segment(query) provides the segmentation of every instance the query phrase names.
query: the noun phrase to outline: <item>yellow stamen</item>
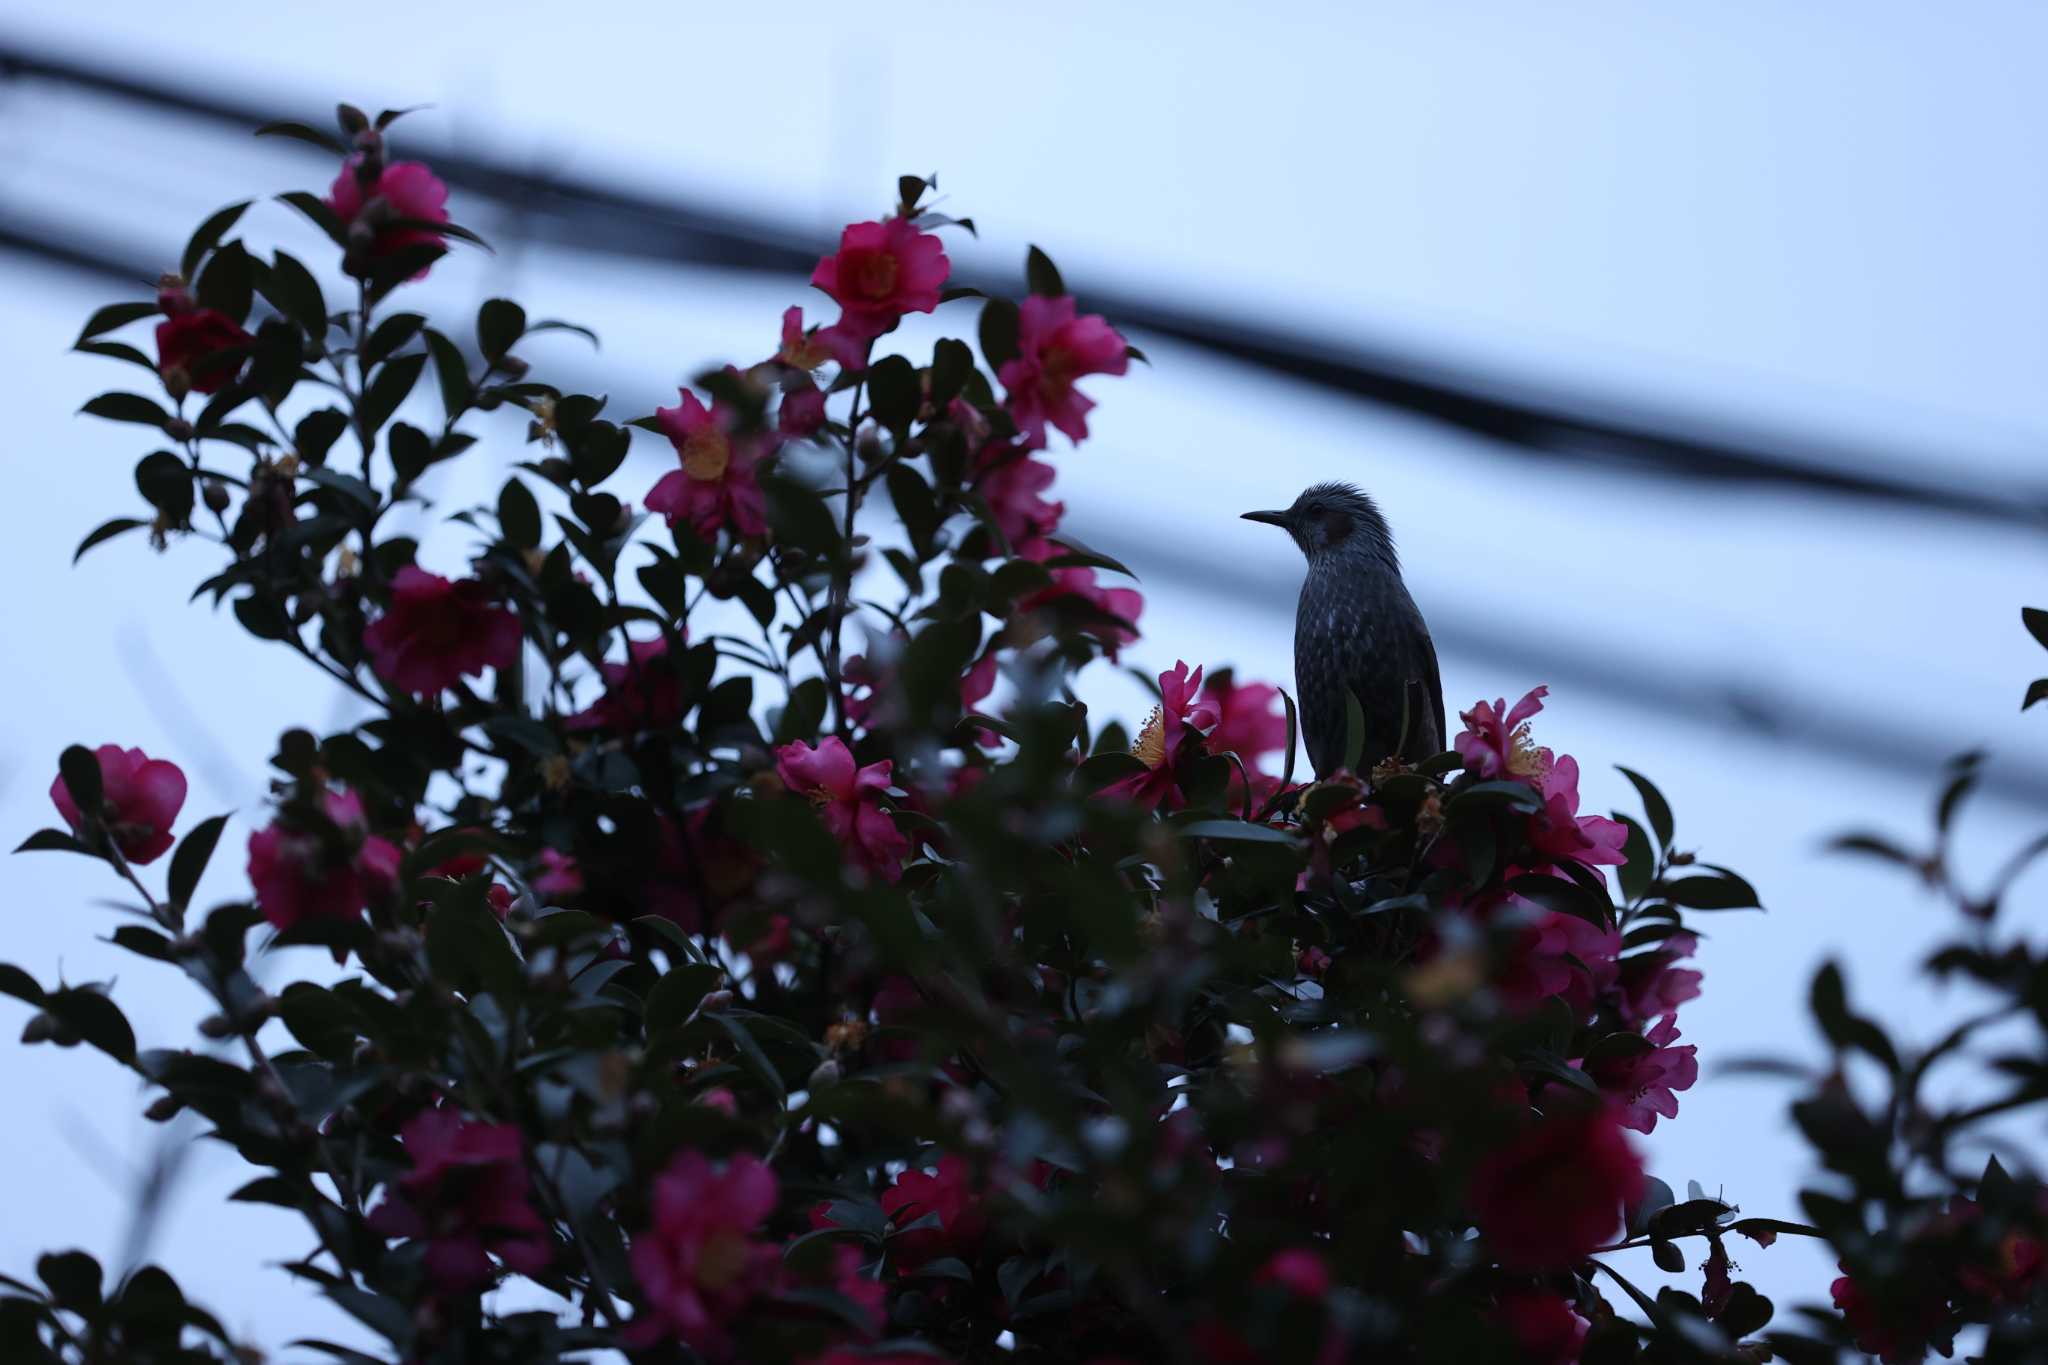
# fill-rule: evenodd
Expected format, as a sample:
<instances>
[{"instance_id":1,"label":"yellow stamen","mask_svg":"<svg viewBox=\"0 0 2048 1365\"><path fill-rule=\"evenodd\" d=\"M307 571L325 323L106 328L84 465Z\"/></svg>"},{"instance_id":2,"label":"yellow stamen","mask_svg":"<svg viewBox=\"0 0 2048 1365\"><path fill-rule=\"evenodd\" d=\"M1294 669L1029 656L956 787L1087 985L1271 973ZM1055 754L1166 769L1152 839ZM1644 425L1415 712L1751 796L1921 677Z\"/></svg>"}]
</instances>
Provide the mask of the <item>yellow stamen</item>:
<instances>
[{"instance_id":1,"label":"yellow stamen","mask_svg":"<svg viewBox=\"0 0 2048 1365\"><path fill-rule=\"evenodd\" d=\"M894 290L898 275L898 263L893 254L879 253L870 256L859 265L858 286L862 294L869 298L885 298Z\"/></svg>"},{"instance_id":2,"label":"yellow stamen","mask_svg":"<svg viewBox=\"0 0 2048 1365\"><path fill-rule=\"evenodd\" d=\"M1531 741L1529 722L1524 722L1510 734L1506 764L1507 771L1513 776L1525 778L1542 778L1551 766L1548 755Z\"/></svg>"},{"instance_id":3,"label":"yellow stamen","mask_svg":"<svg viewBox=\"0 0 2048 1365\"><path fill-rule=\"evenodd\" d=\"M707 429L698 431L687 438L682 448L682 466L687 475L694 480L709 482L723 478L731 459L730 443L722 432Z\"/></svg>"},{"instance_id":4,"label":"yellow stamen","mask_svg":"<svg viewBox=\"0 0 2048 1365\"><path fill-rule=\"evenodd\" d=\"M1132 754L1149 768L1158 769L1163 765L1165 758L1162 710L1156 706L1150 714L1131 750Z\"/></svg>"}]
</instances>

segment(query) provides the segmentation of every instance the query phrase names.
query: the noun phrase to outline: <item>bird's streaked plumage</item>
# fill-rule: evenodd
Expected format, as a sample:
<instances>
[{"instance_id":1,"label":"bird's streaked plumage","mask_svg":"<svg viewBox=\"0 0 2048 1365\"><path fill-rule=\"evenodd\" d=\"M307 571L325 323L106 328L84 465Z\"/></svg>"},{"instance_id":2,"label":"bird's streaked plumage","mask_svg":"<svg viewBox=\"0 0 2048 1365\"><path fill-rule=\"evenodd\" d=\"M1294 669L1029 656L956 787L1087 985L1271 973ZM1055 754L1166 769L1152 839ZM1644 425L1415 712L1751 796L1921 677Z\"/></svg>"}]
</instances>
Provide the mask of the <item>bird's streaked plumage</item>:
<instances>
[{"instance_id":1,"label":"bird's streaked plumage","mask_svg":"<svg viewBox=\"0 0 2048 1365\"><path fill-rule=\"evenodd\" d=\"M1351 485L1324 482L1307 489L1284 511L1246 513L1244 517L1288 530L1308 562L1299 602L1295 638L1295 669L1301 731L1312 767L1324 778L1345 766L1349 694L1357 695L1364 718L1364 748L1360 765L1366 772L1398 750L1411 763L1439 754L1448 740L1436 653L1421 614L1406 589L1388 525L1371 498Z\"/></svg>"}]
</instances>

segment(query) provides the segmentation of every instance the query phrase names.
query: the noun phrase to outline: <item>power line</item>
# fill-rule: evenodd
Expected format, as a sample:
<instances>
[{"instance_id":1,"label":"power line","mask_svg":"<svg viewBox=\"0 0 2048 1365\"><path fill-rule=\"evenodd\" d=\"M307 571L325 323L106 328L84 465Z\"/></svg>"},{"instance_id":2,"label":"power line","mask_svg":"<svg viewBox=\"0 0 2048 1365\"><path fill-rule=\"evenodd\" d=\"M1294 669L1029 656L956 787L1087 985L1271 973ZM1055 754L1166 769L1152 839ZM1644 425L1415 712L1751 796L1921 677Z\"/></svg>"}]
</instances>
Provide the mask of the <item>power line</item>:
<instances>
[{"instance_id":1,"label":"power line","mask_svg":"<svg viewBox=\"0 0 2048 1365\"><path fill-rule=\"evenodd\" d=\"M1493 381L1341 337L1265 325L1218 311L1185 308L1147 295L1086 287L1074 291L1126 329L1172 340L1262 370L1417 416L1480 437L1525 456L1598 463L1666 478L1764 485L2048 529L2048 487L1968 488L1947 477L1918 480L1877 472L1885 458L1857 447L1759 432L1706 434L1690 419L1556 395L1543 386ZM542 175L447 147L428 153L441 177L468 193L495 199L520 212L523 232L535 240L621 256L786 276L807 274L820 252L816 234L784 220L662 198L586 180ZM58 59L0 42L0 76L44 80L246 130L273 119L278 111L104 67ZM995 292L1014 292L1017 280L962 272L959 282Z\"/></svg>"}]
</instances>

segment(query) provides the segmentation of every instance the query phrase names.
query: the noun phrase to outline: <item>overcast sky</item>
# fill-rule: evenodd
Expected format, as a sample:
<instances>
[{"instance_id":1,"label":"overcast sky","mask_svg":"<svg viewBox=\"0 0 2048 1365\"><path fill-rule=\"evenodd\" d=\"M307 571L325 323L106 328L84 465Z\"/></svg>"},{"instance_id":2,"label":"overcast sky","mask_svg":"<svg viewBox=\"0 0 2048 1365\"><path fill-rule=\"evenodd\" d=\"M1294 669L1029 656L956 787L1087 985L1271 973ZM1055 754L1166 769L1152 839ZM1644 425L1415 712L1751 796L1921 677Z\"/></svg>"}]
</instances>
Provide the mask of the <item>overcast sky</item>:
<instances>
[{"instance_id":1,"label":"overcast sky","mask_svg":"<svg viewBox=\"0 0 2048 1365\"><path fill-rule=\"evenodd\" d=\"M1010 263L1036 240L1078 278L1404 350L1513 383L1840 442L1873 466L2022 491L2041 488L2048 350L2042 6L1875 4L1431 8L1427 22L1374 5L1243 13L1229 6L777 6L770 17L685 6L412 5L399 20L343 9L220 2L202 26L163 6L13 0L0 38L309 114L332 102L437 106L399 129L521 162L791 218L827 248L838 223L881 210L897 172L939 170L950 204L984 228L956 257ZM1445 692L1453 709L1551 681L1517 652L1773 696L1789 710L1937 753L1986 742L2015 774L2048 772L2048 745L2015 708L2040 654L2017 627L2017 606L2047 598L2041 537L1933 516L1531 462L1472 439L1141 338L1155 365L1096 385L1095 440L1055 459L1075 530L1134 565L1149 599L1139 663L1209 662L1288 684L1295 557L1281 536L1234 518L1325 477L1357 478L1387 507L1423 611L1446 623ZM52 818L45 789L64 743L121 741L182 762L194 781L186 820L238 810L206 889L231 896L277 731L349 716L318 677L183 598L209 566L197 544L160 559L132 538L64 568L86 529L133 506L134 431L70 417L119 367L63 351L106 284L0 254L14 518L0 552L16 666L0 671L0 829L9 843ZM1936 774L1620 702L1591 685L1557 688L1537 738L1580 759L1589 806L1634 809L1617 762L1655 776L1677 809L1680 843L1748 873L1772 911L1707 922L1706 995L1681 1014L1705 1077L1646 1145L1656 1175L1723 1189L1750 1213L1788 1215L1806 1167L1774 1087L1714 1076L1726 1057L1809 1045L1802 1004L1812 965L1835 953L1871 1009L1912 1037L1955 1006L1913 983L1915 953L1944 927L1893 877L1821 856L1824 838L1851 825L1920 833ZM320 160L28 83L0 87L0 221L31 217L147 264L171 262L191 225L223 201L327 182ZM801 280L733 279L517 246L515 224L457 199L453 211L505 249L444 265L419 296L460 316L493 292L596 326L607 348L532 347L631 416L672 400L678 375L767 352L784 305L817 302ZM105 1060L0 1044L18 1159L0 1165L0 1270L20 1274L49 1246L119 1247L134 1171L154 1149L134 1088ZM84 865L45 855L0 860L0 955L46 980L107 978L148 1044L183 1044L202 1003L185 983L105 945L107 884ZM228 1160L198 1159L157 1250L193 1292L265 1347L348 1328L268 1265L302 1249L296 1219L219 1199L243 1177ZM1778 1302L1824 1296L1829 1269L1810 1249L1782 1242L1743 1267ZM1983 868L2034 831L2038 810L1989 798L1963 831L1966 856ZM438 476L452 505L486 496L501 475L485 461ZM317 257L289 212L254 211L245 231ZM1089 700L1139 716L1136 687L1103 673ZM617 479L623 497L657 476L646 445ZM431 567L460 565L460 529L428 540ZM943 314L906 342L972 325Z\"/></svg>"}]
</instances>

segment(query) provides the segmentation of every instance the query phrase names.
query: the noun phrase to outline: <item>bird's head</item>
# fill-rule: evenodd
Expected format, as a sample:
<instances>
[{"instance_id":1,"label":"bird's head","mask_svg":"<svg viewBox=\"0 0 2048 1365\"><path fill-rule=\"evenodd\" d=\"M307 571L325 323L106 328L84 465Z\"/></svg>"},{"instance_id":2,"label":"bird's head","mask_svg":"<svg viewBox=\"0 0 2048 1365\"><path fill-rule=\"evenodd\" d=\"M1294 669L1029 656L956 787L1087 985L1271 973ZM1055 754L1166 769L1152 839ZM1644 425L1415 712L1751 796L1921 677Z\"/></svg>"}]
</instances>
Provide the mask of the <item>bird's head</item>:
<instances>
[{"instance_id":1,"label":"bird's head","mask_svg":"<svg viewBox=\"0 0 2048 1365\"><path fill-rule=\"evenodd\" d=\"M1285 510L1247 512L1242 518L1280 527L1291 535L1312 566L1330 560L1362 556L1379 559L1397 569L1398 563L1388 525L1372 499L1352 485L1322 482L1307 489Z\"/></svg>"}]
</instances>

